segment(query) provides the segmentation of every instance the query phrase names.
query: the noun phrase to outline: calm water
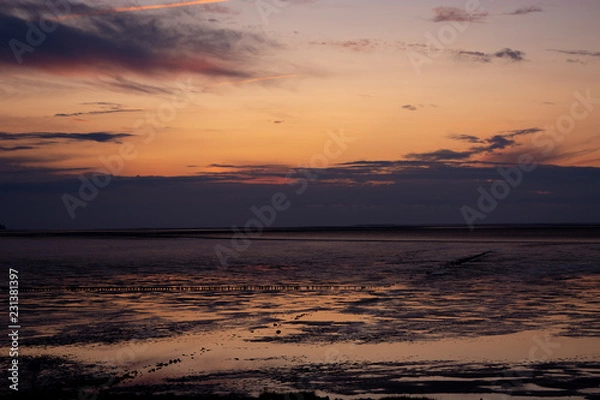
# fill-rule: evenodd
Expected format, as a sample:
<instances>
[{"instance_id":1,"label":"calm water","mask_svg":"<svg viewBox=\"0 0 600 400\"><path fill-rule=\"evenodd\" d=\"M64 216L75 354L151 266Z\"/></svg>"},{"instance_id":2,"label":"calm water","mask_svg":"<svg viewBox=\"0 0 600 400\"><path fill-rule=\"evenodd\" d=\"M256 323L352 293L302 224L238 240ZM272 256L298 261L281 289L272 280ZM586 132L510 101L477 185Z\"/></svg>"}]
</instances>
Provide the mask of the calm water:
<instances>
[{"instance_id":1,"label":"calm water","mask_svg":"<svg viewBox=\"0 0 600 400\"><path fill-rule=\"evenodd\" d=\"M75 391L81 386L131 392L150 387L153 393L259 392L265 388L276 390L308 390L341 396L425 393L438 398L491 398L514 397L592 398L600 393L600 229L527 230L491 229L472 232L451 229L417 230L376 230L269 232L239 248L222 265L214 246L232 247L231 234L223 232L139 231L130 234L0 237L0 252L4 266L18 269L21 292L20 316L25 336L22 355L42 363L35 371L23 370L23 389L50 386L59 378Z\"/></svg>"}]
</instances>

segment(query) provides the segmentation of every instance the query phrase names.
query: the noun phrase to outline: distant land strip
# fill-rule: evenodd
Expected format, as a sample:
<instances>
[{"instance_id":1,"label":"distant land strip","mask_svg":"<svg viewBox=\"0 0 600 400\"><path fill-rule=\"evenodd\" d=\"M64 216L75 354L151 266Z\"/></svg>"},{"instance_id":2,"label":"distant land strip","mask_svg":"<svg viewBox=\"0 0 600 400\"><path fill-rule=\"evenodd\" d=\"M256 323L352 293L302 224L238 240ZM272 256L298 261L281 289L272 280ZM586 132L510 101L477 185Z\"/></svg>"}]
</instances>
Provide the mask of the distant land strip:
<instances>
[{"instance_id":1,"label":"distant land strip","mask_svg":"<svg viewBox=\"0 0 600 400\"><path fill-rule=\"evenodd\" d=\"M200 286L127 286L123 287L115 286L80 286L58 287L40 287L20 288L20 292L108 292L113 293L146 292L251 292L292 291L350 291L373 290L380 287L372 286L346 285L202 285Z\"/></svg>"},{"instance_id":2,"label":"distant land strip","mask_svg":"<svg viewBox=\"0 0 600 400\"><path fill-rule=\"evenodd\" d=\"M372 242L401 243L405 242L484 243L535 243L550 242L554 244L565 243L574 244L600 243L600 225L494 225L490 226L479 226L471 232L466 226L376 226L328 227L267 228L260 234L248 236L252 241L349 242ZM224 241L230 241L237 231L226 228L184 228L176 229L118 229L96 230L0 230L0 241L4 238L40 238L63 237L101 239L193 239Z\"/></svg>"}]
</instances>

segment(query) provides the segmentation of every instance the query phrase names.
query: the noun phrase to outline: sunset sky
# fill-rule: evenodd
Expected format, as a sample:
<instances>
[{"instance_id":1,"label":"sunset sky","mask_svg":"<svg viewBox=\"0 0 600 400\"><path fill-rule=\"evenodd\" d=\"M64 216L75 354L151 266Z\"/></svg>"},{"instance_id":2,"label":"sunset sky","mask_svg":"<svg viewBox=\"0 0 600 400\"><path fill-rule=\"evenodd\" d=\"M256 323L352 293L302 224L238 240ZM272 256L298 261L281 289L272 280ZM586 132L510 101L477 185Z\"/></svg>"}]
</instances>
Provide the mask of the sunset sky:
<instances>
[{"instance_id":1,"label":"sunset sky","mask_svg":"<svg viewBox=\"0 0 600 400\"><path fill-rule=\"evenodd\" d=\"M476 210L480 186L489 191L501 169L516 165L523 154L539 166L520 181L480 223L523 222L554 223L600 222L600 43L600 2L594 0L368 1L360 0L99 1L1 1L0 6L0 223L17 228L200 227L241 225L252 216L251 207L270 203L273 193L284 192L292 206L278 216L272 226L379 224L464 224L464 205ZM108 173L87 200L81 196L81 184ZM308 190L298 193L301 179L308 179Z\"/></svg>"}]
</instances>

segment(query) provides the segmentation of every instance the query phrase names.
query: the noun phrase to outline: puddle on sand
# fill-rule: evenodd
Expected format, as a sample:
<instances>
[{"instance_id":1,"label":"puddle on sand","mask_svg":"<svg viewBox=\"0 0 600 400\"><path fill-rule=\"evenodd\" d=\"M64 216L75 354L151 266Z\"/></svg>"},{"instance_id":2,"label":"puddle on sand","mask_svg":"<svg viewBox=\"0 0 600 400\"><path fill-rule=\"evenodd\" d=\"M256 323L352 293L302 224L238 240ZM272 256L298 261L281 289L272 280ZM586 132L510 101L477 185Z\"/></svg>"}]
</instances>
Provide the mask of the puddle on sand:
<instances>
[{"instance_id":1,"label":"puddle on sand","mask_svg":"<svg viewBox=\"0 0 600 400\"><path fill-rule=\"evenodd\" d=\"M597 339L553 336L547 331L526 331L512 334L460 339L449 339L429 341L363 343L347 341L332 343L289 343L285 341L255 341L256 334L261 336L265 333L238 328L225 331L182 335L178 337L89 346L75 345L27 348L28 355L41 355L66 356L82 364L97 365L100 370L117 366L116 375L132 373L132 378L118 385L124 387L138 385L159 385L168 382L192 381L201 386L213 379L224 392L240 390L238 381L245 378L245 387L268 387L281 390L288 388L290 380L284 376L288 370L292 375L305 369L309 372L305 383L318 378L322 382L310 384L313 389L327 390L327 380L343 371L359 382L382 383L380 388L371 388L385 391L391 382L405 388L460 383L473 386L481 385L492 391L501 390L506 381L518 380L520 390L533 393L554 391L558 394L565 391L559 388L551 388L531 382L521 382L522 377L530 378L532 369L538 364L556 362L557 366L544 372L543 376L556 378L557 373L568 376L572 373L559 366L562 361L592 362L600 358L600 351L589 351L597 347ZM283 328L278 322L263 330L270 330L274 337L297 334L299 327ZM311 318L303 316L308 323L321 321L326 318L336 319L340 316L330 312L320 314L316 311ZM512 370L509 374L488 368L490 366L511 366ZM473 372L460 375L462 365L469 365ZM600 368L587 368L592 375L600 373ZM251 377L256 370L266 372L264 376ZM268 370L275 374L279 379L270 379ZM229 382L228 377L238 377Z\"/></svg>"},{"instance_id":2,"label":"puddle on sand","mask_svg":"<svg viewBox=\"0 0 600 400\"><path fill-rule=\"evenodd\" d=\"M600 374L600 315L597 311L600 286L598 263L600 247L586 244L468 242L463 244L411 242L360 244L337 243L257 242L225 271L214 267L206 255L212 253L215 241L116 241L77 241L71 252L79 252L80 258L58 251L56 261L47 257L56 245L44 241L45 251L28 252L34 260L22 260L22 269L34 271L26 280L30 288L88 287L98 285L115 287L122 292L28 292L21 312L28 317L28 335L24 353L36 356L50 354L67 358L60 362L95 371L96 375L132 373L114 385L115 390L135 392L134 385L160 394L170 391L201 393L259 390L265 387L281 390L321 390L347 397L371 397L393 394L426 394L434 398L498 398L581 397L598 389ZM357 285L364 290L259 291L245 290L233 292L183 290L144 292L145 288L166 285L266 285ZM491 250L487 255L465 265L450 261ZM60 382L61 372L75 370L56 367L44 376Z\"/></svg>"}]
</instances>

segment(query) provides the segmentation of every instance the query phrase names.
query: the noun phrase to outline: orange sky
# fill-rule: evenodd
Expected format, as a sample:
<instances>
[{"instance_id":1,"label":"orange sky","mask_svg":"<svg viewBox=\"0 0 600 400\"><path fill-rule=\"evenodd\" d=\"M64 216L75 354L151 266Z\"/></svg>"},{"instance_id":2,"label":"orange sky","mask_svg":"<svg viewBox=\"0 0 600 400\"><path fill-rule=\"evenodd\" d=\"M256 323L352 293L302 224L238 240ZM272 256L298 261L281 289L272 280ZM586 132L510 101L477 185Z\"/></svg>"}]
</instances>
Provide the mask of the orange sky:
<instances>
[{"instance_id":1,"label":"orange sky","mask_svg":"<svg viewBox=\"0 0 600 400\"><path fill-rule=\"evenodd\" d=\"M551 126L570 111L575 91L600 97L597 47L592 39L600 34L597 24L589 25L582 23L600 10L597 2L581 1L524 8L522 2L482 3L477 14L460 33L456 28L466 23L444 13L437 1L403 3L347 1L342 5L324 1L302 2L260 11L253 2L229 1L158 2L118 3L112 9L101 7L56 15L63 25L48 33L45 42L21 54L22 64L6 59L3 66L0 118L6 133L51 132L75 133L104 132L129 134L125 139L100 141L57 139L52 143L34 138L3 140L1 158L28 166L98 169L100 157L118 153L121 142L131 143L138 150L136 158L126 161L122 175L185 175L210 170L210 164L303 164L321 151L331 130L343 129L356 140L335 162L358 160L401 160L412 154L427 154L443 149L461 152L474 146L450 137L469 134L482 140L511 131ZM600 112L593 110L543 159L558 165L600 166ZM474 153L470 160L509 160L521 151L536 151L531 135L523 135L504 148ZM67 29L86 32L82 39L95 44L66 56L55 49ZM154 23L154 37L133 34L122 44L116 40L130 29L145 28ZM430 35L446 40L441 49L424 47ZM461 1L449 1L442 6L465 12ZM156 133L149 143L141 132L152 126ZM576 20L583 30L571 30ZM175 108L174 96L183 96Z\"/></svg>"}]
</instances>

